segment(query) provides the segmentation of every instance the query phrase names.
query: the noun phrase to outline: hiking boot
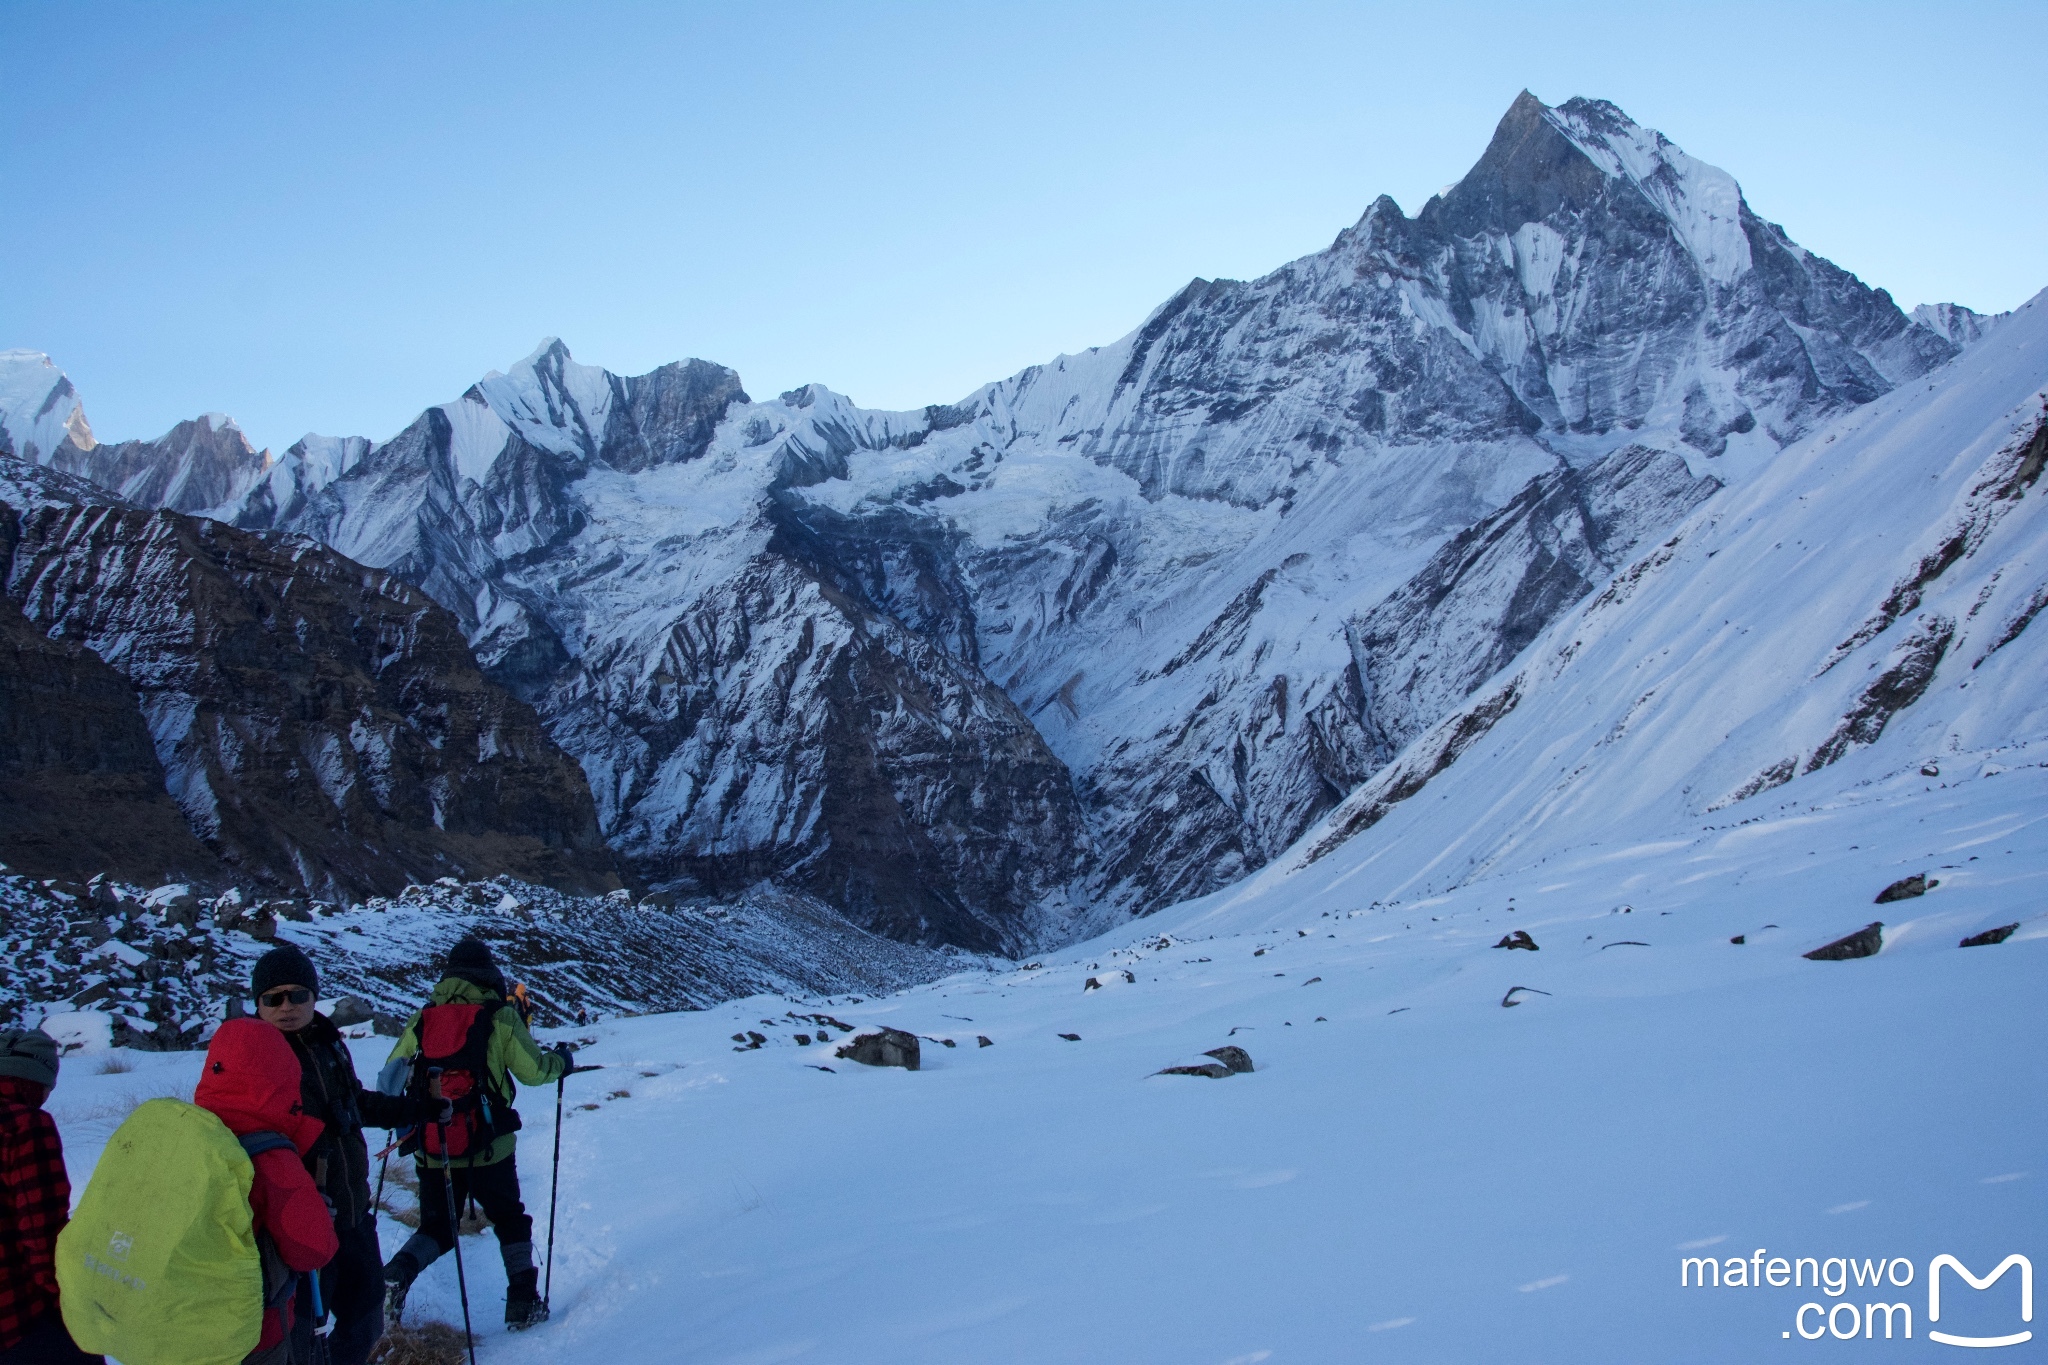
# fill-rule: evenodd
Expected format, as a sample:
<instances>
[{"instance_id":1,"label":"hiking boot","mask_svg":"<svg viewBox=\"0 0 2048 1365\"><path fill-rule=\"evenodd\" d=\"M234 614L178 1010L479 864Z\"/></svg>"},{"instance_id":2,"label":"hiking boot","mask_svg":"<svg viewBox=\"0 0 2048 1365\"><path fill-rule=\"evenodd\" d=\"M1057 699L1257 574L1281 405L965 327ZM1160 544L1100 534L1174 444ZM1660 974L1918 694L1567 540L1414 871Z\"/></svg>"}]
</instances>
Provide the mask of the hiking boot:
<instances>
[{"instance_id":1,"label":"hiking boot","mask_svg":"<svg viewBox=\"0 0 2048 1365\"><path fill-rule=\"evenodd\" d=\"M548 1320L548 1309L538 1295L538 1270L526 1269L510 1277L507 1291L505 1319L508 1330L519 1331Z\"/></svg>"},{"instance_id":2,"label":"hiking boot","mask_svg":"<svg viewBox=\"0 0 2048 1365\"><path fill-rule=\"evenodd\" d=\"M384 1318L387 1330L397 1328L401 1321L410 1286L419 1271L416 1264L406 1253L402 1252L387 1265L385 1274Z\"/></svg>"}]
</instances>

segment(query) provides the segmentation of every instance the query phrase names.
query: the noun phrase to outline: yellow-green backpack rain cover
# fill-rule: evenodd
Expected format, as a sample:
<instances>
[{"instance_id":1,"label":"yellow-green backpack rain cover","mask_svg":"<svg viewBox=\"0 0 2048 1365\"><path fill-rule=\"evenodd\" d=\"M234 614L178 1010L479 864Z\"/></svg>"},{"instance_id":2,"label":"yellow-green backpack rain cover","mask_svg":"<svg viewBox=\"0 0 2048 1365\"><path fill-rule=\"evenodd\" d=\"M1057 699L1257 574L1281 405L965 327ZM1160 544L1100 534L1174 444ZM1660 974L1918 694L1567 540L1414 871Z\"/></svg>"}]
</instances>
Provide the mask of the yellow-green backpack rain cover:
<instances>
[{"instance_id":1,"label":"yellow-green backpack rain cover","mask_svg":"<svg viewBox=\"0 0 2048 1365\"><path fill-rule=\"evenodd\" d=\"M262 1270L249 1201L254 1166L238 1140L213 1113L183 1101L163 1097L143 1103L116 1131L97 1163L75 1215L57 1240L56 1267L64 1323L82 1350L115 1357L125 1365L234 1365L256 1346L262 1332Z\"/></svg>"}]
</instances>

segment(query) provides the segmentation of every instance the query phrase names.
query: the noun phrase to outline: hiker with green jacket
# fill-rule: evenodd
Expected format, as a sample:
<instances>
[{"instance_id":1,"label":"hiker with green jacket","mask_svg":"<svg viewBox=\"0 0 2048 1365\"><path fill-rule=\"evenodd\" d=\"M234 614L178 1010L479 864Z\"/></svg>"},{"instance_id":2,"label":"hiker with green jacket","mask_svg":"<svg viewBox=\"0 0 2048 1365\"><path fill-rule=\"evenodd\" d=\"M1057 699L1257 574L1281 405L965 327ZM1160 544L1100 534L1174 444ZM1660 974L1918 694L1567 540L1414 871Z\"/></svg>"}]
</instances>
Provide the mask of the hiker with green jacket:
<instances>
[{"instance_id":1,"label":"hiker with green jacket","mask_svg":"<svg viewBox=\"0 0 2048 1365\"><path fill-rule=\"evenodd\" d=\"M444 1101L443 1120L423 1125L415 1141L419 1180L420 1228L386 1265L386 1317L395 1325L417 1274L456 1246L453 1212L472 1198L494 1226L507 1276L506 1324L519 1331L545 1318L532 1247L532 1220L522 1204L515 1154L519 1118L513 1104L517 1082L536 1087L556 1081L570 1072L572 1052L566 1045L543 1051L516 1010L507 1003L507 985L486 944L467 936L452 947L430 1001L406 1026L385 1067L386 1083L409 1067L408 1091Z\"/></svg>"}]
</instances>

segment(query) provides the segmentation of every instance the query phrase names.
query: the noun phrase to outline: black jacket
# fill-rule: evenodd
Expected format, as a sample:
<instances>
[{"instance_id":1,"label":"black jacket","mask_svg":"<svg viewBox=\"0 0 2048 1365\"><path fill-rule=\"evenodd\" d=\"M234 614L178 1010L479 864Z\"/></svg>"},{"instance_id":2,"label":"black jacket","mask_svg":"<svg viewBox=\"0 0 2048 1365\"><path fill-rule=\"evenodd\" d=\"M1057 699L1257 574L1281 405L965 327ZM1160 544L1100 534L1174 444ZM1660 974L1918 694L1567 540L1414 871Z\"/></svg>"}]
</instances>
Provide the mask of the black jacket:
<instances>
[{"instance_id":1,"label":"black jacket","mask_svg":"<svg viewBox=\"0 0 2048 1365\"><path fill-rule=\"evenodd\" d=\"M302 1103L305 1113L322 1121L324 1131L305 1155L305 1165L335 1209L338 1229L354 1228L371 1211L370 1164L364 1126L392 1129L410 1126L419 1119L420 1102L408 1096L389 1096L360 1086L350 1053L338 1028L325 1016L316 1013L310 1025L287 1036L302 1065Z\"/></svg>"}]
</instances>

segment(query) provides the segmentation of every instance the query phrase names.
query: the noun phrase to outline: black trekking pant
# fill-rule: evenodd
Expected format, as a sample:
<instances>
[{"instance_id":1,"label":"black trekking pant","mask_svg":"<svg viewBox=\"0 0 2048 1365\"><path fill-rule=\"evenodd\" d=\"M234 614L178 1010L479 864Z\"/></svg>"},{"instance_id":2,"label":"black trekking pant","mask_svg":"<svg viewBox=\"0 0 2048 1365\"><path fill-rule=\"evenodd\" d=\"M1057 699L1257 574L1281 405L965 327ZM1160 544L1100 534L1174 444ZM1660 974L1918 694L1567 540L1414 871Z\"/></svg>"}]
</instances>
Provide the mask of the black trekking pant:
<instances>
[{"instance_id":1,"label":"black trekking pant","mask_svg":"<svg viewBox=\"0 0 2048 1365\"><path fill-rule=\"evenodd\" d=\"M533 1221L522 1204L515 1154L486 1166L445 1168L418 1166L419 1183L420 1235L435 1244L435 1258L453 1249L456 1237L450 1223L450 1184L457 1210L473 1199L491 1223L503 1253L523 1247L529 1265ZM508 1273L515 1272L514 1255L506 1255ZM417 1237L408 1242L406 1250L413 1250L421 1240ZM422 1269L429 1260L421 1257Z\"/></svg>"},{"instance_id":2,"label":"black trekking pant","mask_svg":"<svg viewBox=\"0 0 2048 1365\"><path fill-rule=\"evenodd\" d=\"M336 1228L340 1249L319 1275L324 1306L334 1326L327 1343L330 1365L365 1365L383 1330L383 1266L374 1216L366 1215L353 1229ZM292 1336L294 1361L311 1362L315 1327L310 1276L300 1281Z\"/></svg>"},{"instance_id":3,"label":"black trekking pant","mask_svg":"<svg viewBox=\"0 0 2048 1365\"><path fill-rule=\"evenodd\" d=\"M104 1357L85 1353L74 1343L57 1309L53 1308L31 1323L22 1339L14 1346L0 1351L0 1365L103 1365Z\"/></svg>"}]
</instances>

